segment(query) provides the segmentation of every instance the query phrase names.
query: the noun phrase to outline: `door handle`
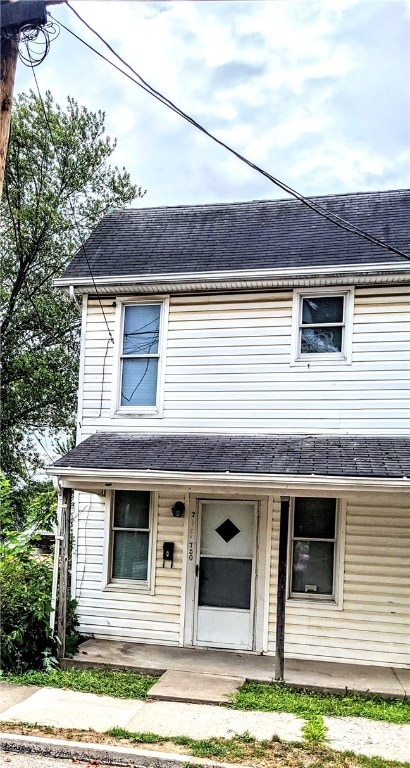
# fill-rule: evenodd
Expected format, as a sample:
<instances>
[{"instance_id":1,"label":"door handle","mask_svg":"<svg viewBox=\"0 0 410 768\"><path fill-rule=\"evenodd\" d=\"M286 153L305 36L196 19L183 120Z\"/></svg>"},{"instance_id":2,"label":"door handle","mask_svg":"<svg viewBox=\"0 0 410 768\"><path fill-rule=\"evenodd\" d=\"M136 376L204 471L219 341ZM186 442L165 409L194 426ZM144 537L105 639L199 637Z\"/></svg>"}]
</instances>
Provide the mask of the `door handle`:
<instances>
[{"instance_id":1,"label":"door handle","mask_svg":"<svg viewBox=\"0 0 410 768\"><path fill-rule=\"evenodd\" d=\"M197 577L199 573L199 568L198 564L196 564L195 569L195 576Z\"/></svg>"}]
</instances>

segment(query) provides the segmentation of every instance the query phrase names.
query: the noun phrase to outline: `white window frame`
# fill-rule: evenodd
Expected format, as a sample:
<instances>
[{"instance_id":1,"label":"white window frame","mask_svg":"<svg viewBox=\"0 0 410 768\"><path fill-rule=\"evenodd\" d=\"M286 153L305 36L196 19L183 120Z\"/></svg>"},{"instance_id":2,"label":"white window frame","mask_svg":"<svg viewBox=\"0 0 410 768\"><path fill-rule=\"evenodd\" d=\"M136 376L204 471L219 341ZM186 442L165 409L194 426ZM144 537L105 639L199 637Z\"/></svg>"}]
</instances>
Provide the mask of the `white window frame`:
<instances>
[{"instance_id":1,"label":"white window frame","mask_svg":"<svg viewBox=\"0 0 410 768\"><path fill-rule=\"evenodd\" d=\"M325 595L312 592L301 593L291 592L292 576L294 529L295 498L315 498L307 493L296 497L292 497L290 501L288 534L287 593L287 600L292 604L309 604L319 607L327 608L332 607L342 610L343 606L344 569L345 549L346 501L340 498L326 495L326 497L336 500L335 511L336 518L335 523L333 578L333 588L332 595ZM328 539L313 539L320 541L331 541Z\"/></svg>"},{"instance_id":2,"label":"white window frame","mask_svg":"<svg viewBox=\"0 0 410 768\"><path fill-rule=\"evenodd\" d=\"M118 418L124 415L128 417L163 417L163 410L165 367L166 333L168 324L169 302L169 297L139 298L116 298L117 308L115 338L115 348L113 378L113 394L111 415ZM151 357L158 359L156 401L154 405L121 405L122 372L122 359L127 356L122 355L125 311L125 306L152 305L160 306L160 315L158 353L151 355L140 355L144 358Z\"/></svg>"},{"instance_id":3,"label":"white window frame","mask_svg":"<svg viewBox=\"0 0 410 768\"><path fill-rule=\"evenodd\" d=\"M129 579L112 579L113 544L114 542L113 527L115 496L116 490L120 491L125 490L136 492L142 489L121 486L121 488L107 492L106 500L103 563L103 572L102 587L103 591L117 591L142 593L154 595L155 591L155 568L156 564L155 560L157 531L156 530L156 511L158 508L158 496L156 492L150 492L149 520L149 541L147 571L147 580Z\"/></svg>"},{"instance_id":4,"label":"white window frame","mask_svg":"<svg viewBox=\"0 0 410 768\"><path fill-rule=\"evenodd\" d=\"M301 366L337 364L351 364L353 324L354 288L334 288L330 289L314 288L310 289L295 289L293 293L292 324L291 359L291 365L297 365ZM315 297L319 298L336 297L344 297L344 312L342 324L331 323L327 324L321 323L320 326L343 327L342 338L342 348L340 353L301 353L300 348L300 330L302 326L302 318L303 298Z\"/></svg>"}]
</instances>

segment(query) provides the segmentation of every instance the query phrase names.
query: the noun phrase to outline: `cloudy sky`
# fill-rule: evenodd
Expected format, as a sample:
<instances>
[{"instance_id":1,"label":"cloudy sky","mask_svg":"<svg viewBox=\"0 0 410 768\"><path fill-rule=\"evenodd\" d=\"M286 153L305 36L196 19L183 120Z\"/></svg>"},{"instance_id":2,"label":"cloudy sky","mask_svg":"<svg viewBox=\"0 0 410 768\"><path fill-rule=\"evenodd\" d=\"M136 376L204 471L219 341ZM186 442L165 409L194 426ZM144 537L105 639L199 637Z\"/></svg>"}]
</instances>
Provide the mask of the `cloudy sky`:
<instances>
[{"instance_id":1,"label":"cloudy sky","mask_svg":"<svg viewBox=\"0 0 410 768\"><path fill-rule=\"evenodd\" d=\"M410 0L228 0L165 0L161 2L73 0L72 5L145 79L228 144L305 195L397 188L409 186L409 30ZM92 110L104 109L108 133L119 140L114 162L128 169L134 182L147 189L147 196L136 205L166 205L280 198L283 193L138 88L62 29L47 58L36 70L41 90L49 89L61 105L69 94ZM101 51L107 51L65 5L49 7L54 16ZM14 92L34 88L33 74L19 62Z\"/></svg>"}]
</instances>

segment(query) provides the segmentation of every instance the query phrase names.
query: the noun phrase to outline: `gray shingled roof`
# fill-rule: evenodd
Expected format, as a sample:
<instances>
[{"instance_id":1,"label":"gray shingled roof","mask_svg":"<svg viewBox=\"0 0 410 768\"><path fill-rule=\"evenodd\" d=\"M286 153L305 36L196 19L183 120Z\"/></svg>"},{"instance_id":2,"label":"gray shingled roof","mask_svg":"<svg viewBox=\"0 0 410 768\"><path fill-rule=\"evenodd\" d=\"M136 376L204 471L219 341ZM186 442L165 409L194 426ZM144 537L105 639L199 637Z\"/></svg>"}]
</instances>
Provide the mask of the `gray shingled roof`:
<instances>
[{"instance_id":1,"label":"gray shingled roof","mask_svg":"<svg viewBox=\"0 0 410 768\"><path fill-rule=\"evenodd\" d=\"M113 276L170 274L229 270L270 269L292 267L297 271L300 267L406 261L399 256L338 228L297 201L285 200L225 204L117 210L103 218L86 243L88 265L81 248L63 274L62 278L90 278L90 267L95 278ZM312 198L362 229L406 252L410 252L410 190L391 191L324 196Z\"/></svg>"},{"instance_id":2,"label":"gray shingled roof","mask_svg":"<svg viewBox=\"0 0 410 768\"><path fill-rule=\"evenodd\" d=\"M395 478L410 477L410 439L403 437L344 436L250 435L146 434L96 433L87 439L54 464L55 468L92 469L143 471L148 469L166 472L221 472L267 474L281 474L373 478Z\"/></svg>"}]
</instances>

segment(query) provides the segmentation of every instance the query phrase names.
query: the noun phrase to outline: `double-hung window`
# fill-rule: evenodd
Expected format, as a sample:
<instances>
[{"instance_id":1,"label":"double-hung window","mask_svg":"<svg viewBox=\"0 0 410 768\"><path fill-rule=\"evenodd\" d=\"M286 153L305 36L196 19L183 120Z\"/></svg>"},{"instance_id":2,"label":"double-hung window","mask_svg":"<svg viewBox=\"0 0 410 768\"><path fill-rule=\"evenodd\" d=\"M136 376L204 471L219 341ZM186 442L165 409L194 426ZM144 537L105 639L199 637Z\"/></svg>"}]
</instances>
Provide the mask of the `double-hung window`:
<instances>
[{"instance_id":1,"label":"double-hung window","mask_svg":"<svg viewBox=\"0 0 410 768\"><path fill-rule=\"evenodd\" d=\"M120 389L117 402L117 408L124 411L153 413L158 410L159 402L160 376L160 355L163 329L164 302L159 301L140 303L122 303L119 373L119 381Z\"/></svg>"},{"instance_id":2,"label":"double-hung window","mask_svg":"<svg viewBox=\"0 0 410 768\"><path fill-rule=\"evenodd\" d=\"M329 292L303 291L295 291L295 297L293 330L294 340L294 357L296 361L309 361L316 360L320 362L331 361L347 361L349 356L349 346L351 331L351 316L352 290L347 290Z\"/></svg>"},{"instance_id":3,"label":"double-hung window","mask_svg":"<svg viewBox=\"0 0 410 768\"><path fill-rule=\"evenodd\" d=\"M151 503L150 492L140 491L119 490L114 492L111 522L111 583L120 583L133 582L144 587L149 587L151 539Z\"/></svg>"},{"instance_id":4,"label":"double-hung window","mask_svg":"<svg viewBox=\"0 0 410 768\"><path fill-rule=\"evenodd\" d=\"M334 498L322 498L300 497L294 499L291 517L290 534L290 583L289 593L291 597L325 600L336 600L336 578L338 554L338 501Z\"/></svg>"}]
</instances>

